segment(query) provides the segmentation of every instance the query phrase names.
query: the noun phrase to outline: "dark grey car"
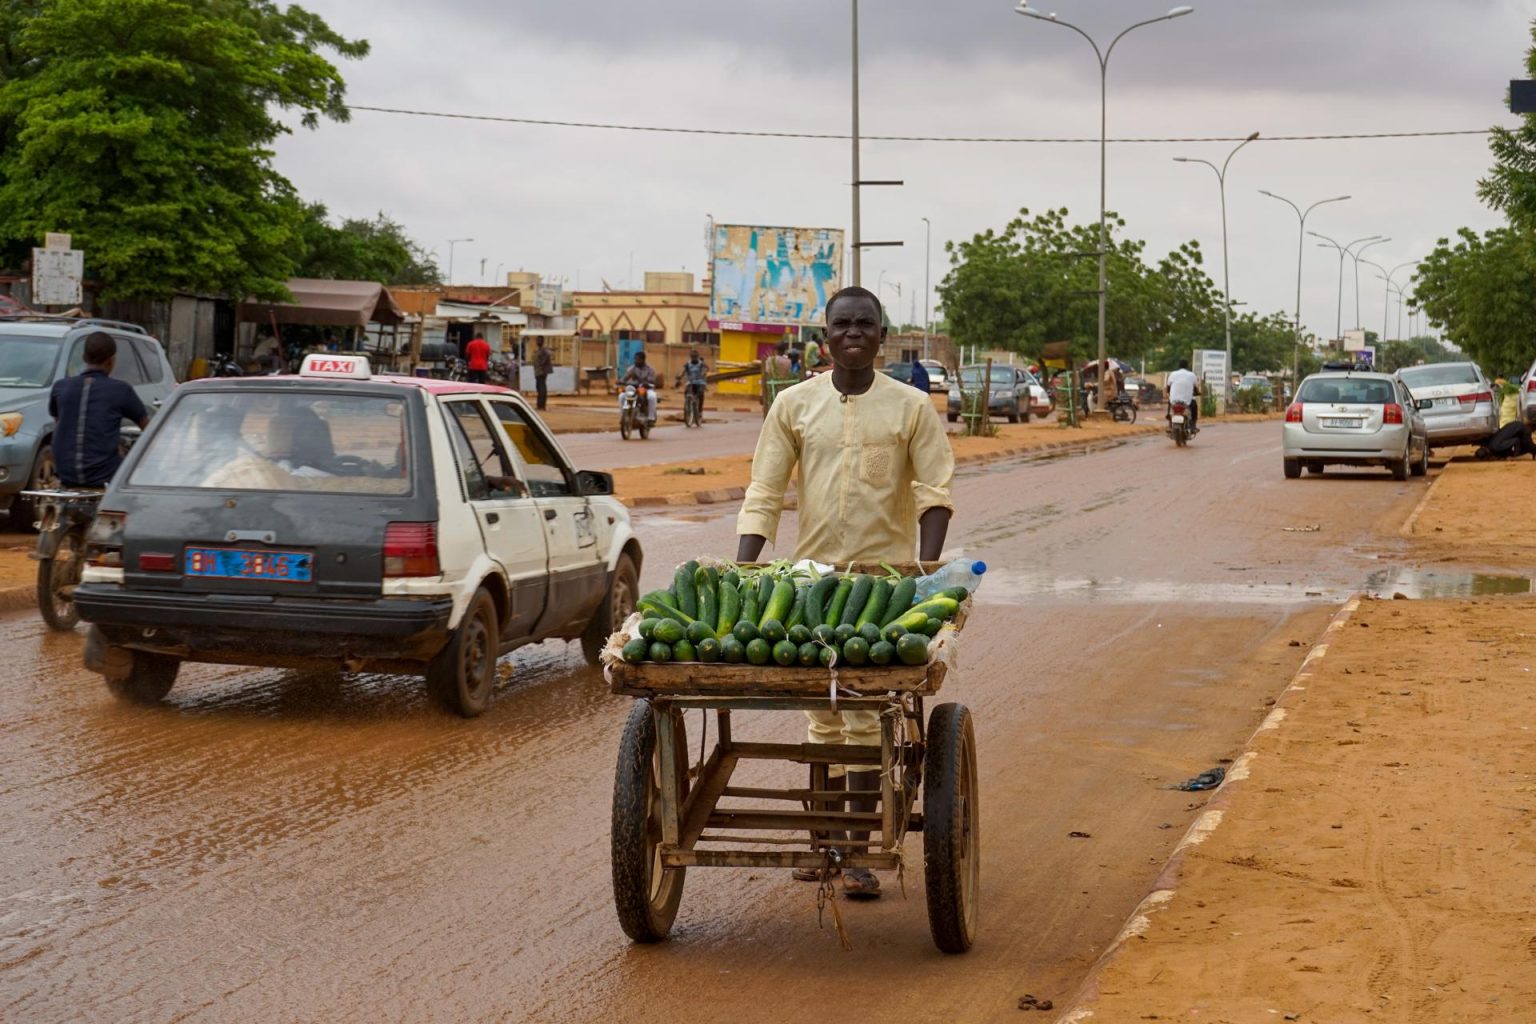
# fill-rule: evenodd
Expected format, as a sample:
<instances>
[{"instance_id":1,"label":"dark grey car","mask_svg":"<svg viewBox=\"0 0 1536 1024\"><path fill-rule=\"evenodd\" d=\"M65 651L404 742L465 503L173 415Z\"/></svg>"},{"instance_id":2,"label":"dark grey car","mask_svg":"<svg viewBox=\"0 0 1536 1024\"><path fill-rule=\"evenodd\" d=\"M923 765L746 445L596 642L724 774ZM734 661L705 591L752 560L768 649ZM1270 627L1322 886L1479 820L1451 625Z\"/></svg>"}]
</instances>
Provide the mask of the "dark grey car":
<instances>
[{"instance_id":1,"label":"dark grey car","mask_svg":"<svg viewBox=\"0 0 1536 1024\"><path fill-rule=\"evenodd\" d=\"M991 416L1004 415L1010 423L1028 422L1030 418L1031 398L1029 387L1032 379L1026 370L1015 366L993 364L990 378L988 404ZM950 423L959 421L962 407L961 398L962 389L967 392L980 391L986 371L986 364L972 364L961 368L957 376L950 380L947 408L947 417Z\"/></svg>"}]
</instances>

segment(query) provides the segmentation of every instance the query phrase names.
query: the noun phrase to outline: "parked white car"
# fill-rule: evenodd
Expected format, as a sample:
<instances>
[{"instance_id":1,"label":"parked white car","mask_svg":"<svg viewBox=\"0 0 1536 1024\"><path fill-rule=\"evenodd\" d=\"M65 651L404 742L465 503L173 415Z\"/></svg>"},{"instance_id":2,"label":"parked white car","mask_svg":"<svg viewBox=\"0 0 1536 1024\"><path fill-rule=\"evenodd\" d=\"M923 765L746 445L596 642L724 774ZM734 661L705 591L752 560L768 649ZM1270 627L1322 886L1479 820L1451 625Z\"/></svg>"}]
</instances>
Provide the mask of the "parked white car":
<instances>
[{"instance_id":1,"label":"parked white car","mask_svg":"<svg viewBox=\"0 0 1536 1024\"><path fill-rule=\"evenodd\" d=\"M1295 400L1287 409L1283 430L1283 467L1287 479L1299 478L1304 467L1311 473L1322 473L1325 465L1382 466L1389 468L1395 480L1428 473L1429 445L1421 409L1429 400L1414 401L1405 384L1394 375L1373 372L1325 371L1303 379Z\"/></svg>"},{"instance_id":2,"label":"parked white car","mask_svg":"<svg viewBox=\"0 0 1536 1024\"><path fill-rule=\"evenodd\" d=\"M578 472L520 395L495 386L373 374L362 355L308 355L299 375L199 380L179 387L130 454L104 497L87 539L88 567L74 599L82 618L91 623L85 659L119 697L155 702L170 692L182 661L424 673L434 698L465 718L483 713L493 693L497 658L521 646L548 639L579 639L590 663L634 606L643 553L608 473Z\"/></svg>"},{"instance_id":3,"label":"parked white car","mask_svg":"<svg viewBox=\"0 0 1536 1024\"><path fill-rule=\"evenodd\" d=\"M1499 412L1493 386L1479 366L1471 362L1448 362L1401 368L1397 373L1416 400L1429 400L1432 404L1423 411L1428 439L1434 446L1480 445L1499 430Z\"/></svg>"},{"instance_id":4,"label":"parked white car","mask_svg":"<svg viewBox=\"0 0 1536 1024\"><path fill-rule=\"evenodd\" d=\"M1536 426L1536 362L1533 362L1520 381L1519 400L1520 415L1526 424Z\"/></svg>"}]
</instances>

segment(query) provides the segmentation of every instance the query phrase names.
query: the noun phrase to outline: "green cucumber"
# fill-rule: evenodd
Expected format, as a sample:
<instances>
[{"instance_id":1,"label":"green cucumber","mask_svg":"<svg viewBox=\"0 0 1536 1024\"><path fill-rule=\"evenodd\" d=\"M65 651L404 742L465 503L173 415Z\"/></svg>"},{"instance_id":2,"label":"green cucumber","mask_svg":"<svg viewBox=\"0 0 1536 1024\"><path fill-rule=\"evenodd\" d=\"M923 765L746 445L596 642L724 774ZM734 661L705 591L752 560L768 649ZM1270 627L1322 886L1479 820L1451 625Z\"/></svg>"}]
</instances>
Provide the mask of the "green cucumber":
<instances>
[{"instance_id":1,"label":"green cucumber","mask_svg":"<svg viewBox=\"0 0 1536 1024\"><path fill-rule=\"evenodd\" d=\"M686 628L685 635L686 639L697 647L704 640L715 636L713 628L706 622L701 620L691 624Z\"/></svg>"},{"instance_id":2,"label":"green cucumber","mask_svg":"<svg viewBox=\"0 0 1536 1024\"><path fill-rule=\"evenodd\" d=\"M874 579L866 574L859 574L855 579L837 625L855 625L866 604L873 590Z\"/></svg>"},{"instance_id":3,"label":"green cucumber","mask_svg":"<svg viewBox=\"0 0 1536 1024\"><path fill-rule=\"evenodd\" d=\"M655 641L650 645L649 656L650 660L659 663L665 663L670 661L672 656L672 645L659 641Z\"/></svg>"},{"instance_id":4,"label":"green cucumber","mask_svg":"<svg viewBox=\"0 0 1536 1024\"><path fill-rule=\"evenodd\" d=\"M821 646L813 642L807 642L799 645L797 658L799 665L806 667L814 667L818 664Z\"/></svg>"},{"instance_id":5,"label":"green cucumber","mask_svg":"<svg viewBox=\"0 0 1536 1024\"><path fill-rule=\"evenodd\" d=\"M785 622L786 628L792 628L805 622L805 612L809 586L796 587L794 598L789 617Z\"/></svg>"},{"instance_id":6,"label":"green cucumber","mask_svg":"<svg viewBox=\"0 0 1536 1024\"><path fill-rule=\"evenodd\" d=\"M875 579L869 596L855 623L859 628L869 624L878 626L883 624L883 614L893 590L892 584L882 579Z\"/></svg>"},{"instance_id":7,"label":"green cucumber","mask_svg":"<svg viewBox=\"0 0 1536 1024\"><path fill-rule=\"evenodd\" d=\"M767 641L760 637L750 641L746 646L745 652L748 664L758 666L768 665L772 655L772 649Z\"/></svg>"},{"instance_id":8,"label":"green cucumber","mask_svg":"<svg viewBox=\"0 0 1536 1024\"><path fill-rule=\"evenodd\" d=\"M843 656L847 663L854 666L859 666L868 663L870 646L862 637L855 636L847 640L843 646Z\"/></svg>"},{"instance_id":9,"label":"green cucumber","mask_svg":"<svg viewBox=\"0 0 1536 1024\"><path fill-rule=\"evenodd\" d=\"M728 582L733 587L739 588L740 582L740 574L738 570L734 569L730 569L721 575L720 579L721 585Z\"/></svg>"},{"instance_id":10,"label":"green cucumber","mask_svg":"<svg viewBox=\"0 0 1536 1024\"><path fill-rule=\"evenodd\" d=\"M643 615L669 619L684 625L691 624L695 619L682 612L672 604L666 597L666 592L659 591L637 602L637 608Z\"/></svg>"},{"instance_id":11,"label":"green cucumber","mask_svg":"<svg viewBox=\"0 0 1536 1024\"><path fill-rule=\"evenodd\" d=\"M868 656L870 663L877 666L884 666L890 664L897 656L895 645L885 639L869 646Z\"/></svg>"},{"instance_id":12,"label":"green cucumber","mask_svg":"<svg viewBox=\"0 0 1536 1024\"><path fill-rule=\"evenodd\" d=\"M689 640L685 639L672 644L672 656L674 662L692 662L697 660L696 648Z\"/></svg>"},{"instance_id":13,"label":"green cucumber","mask_svg":"<svg viewBox=\"0 0 1536 1024\"><path fill-rule=\"evenodd\" d=\"M699 661L705 663L715 663L721 660L721 642L711 637L700 642L696 647L697 656Z\"/></svg>"},{"instance_id":14,"label":"green cucumber","mask_svg":"<svg viewBox=\"0 0 1536 1024\"><path fill-rule=\"evenodd\" d=\"M901 637L896 646L896 654L902 664L910 666L922 665L928 663L928 638L919 633L908 633Z\"/></svg>"},{"instance_id":15,"label":"green cucumber","mask_svg":"<svg viewBox=\"0 0 1536 1024\"><path fill-rule=\"evenodd\" d=\"M720 585L718 599L719 604L715 626L717 636L722 638L729 634L739 617L740 609L740 596L734 583L728 579L723 579Z\"/></svg>"},{"instance_id":16,"label":"green cucumber","mask_svg":"<svg viewBox=\"0 0 1536 1024\"><path fill-rule=\"evenodd\" d=\"M652 638L655 627L660 620L653 617L642 618L638 626L638 631L639 637L649 642Z\"/></svg>"},{"instance_id":17,"label":"green cucumber","mask_svg":"<svg viewBox=\"0 0 1536 1024\"><path fill-rule=\"evenodd\" d=\"M741 603L737 622L749 622L755 627L759 619L759 604L757 598L757 589L753 581L743 581L740 591Z\"/></svg>"},{"instance_id":18,"label":"green cucumber","mask_svg":"<svg viewBox=\"0 0 1536 1024\"><path fill-rule=\"evenodd\" d=\"M885 626L899 618L909 610L915 598L917 579L913 577L906 577L896 583L889 598L883 614L883 620L880 625Z\"/></svg>"},{"instance_id":19,"label":"green cucumber","mask_svg":"<svg viewBox=\"0 0 1536 1024\"><path fill-rule=\"evenodd\" d=\"M687 634L685 628L674 620L666 619L659 621L653 633L653 641L671 645L685 639Z\"/></svg>"},{"instance_id":20,"label":"green cucumber","mask_svg":"<svg viewBox=\"0 0 1536 1024\"><path fill-rule=\"evenodd\" d=\"M935 596L928 599L910 609L903 617L904 619L920 611L924 616L932 616L942 620L950 618L958 611L959 603L952 598Z\"/></svg>"},{"instance_id":21,"label":"green cucumber","mask_svg":"<svg viewBox=\"0 0 1536 1024\"><path fill-rule=\"evenodd\" d=\"M824 622L828 603L839 582L837 576L829 575L818 580L809 587L806 599L805 623L813 627Z\"/></svg>"},{"instance_id":22,"label":"green cucumber","mask_svg":"<svg viewBox=\"0 0 1536 1024\"><path fill-rule=\"evenodd\" d=\"M788 667L794 665L798 659L799 647L786 639L778 642L773 645L771 652L774 661L780 666Z\"/></svg>"},{"instance_id":23,"label":"green cucumber","mask_svg":"<svg viewBox=\"0 0 1536 1024\"><path fill-rule=\"evenodd\" d=\"M771 599L776 583L775 577L765 571L760 573L757 582L757 603L760 611L767 606Z\"/></svg>"},{"instance_id":24,"label":"green cucumber","mask_svg":"<svg viewBox=\"0 0 1536 1024\"><path fill-rule=\"evenodd\" d=\"M635 638L626 643L622 650L622 658L626 663L635 664L645 661L649 653L650 641L643 638Z\"/></svg>"},{"instance_id":25,"label":"green cucumber","mask_svg":"<svg viewBox=\"0 0 1536 1024\"><path fill-rule=\"evenodd\" d=\"M792 609L795 595L795 589L792 582L784 578L772 584L769 600L760 608L759 628L770 619L783 623Z\"/></svg>"},{"instance_id":26,"label":"green cucumber","mask_svg":"<svg viewBox=\"0 0 1536 1024\"><path fill-rule=\"evenodd\" d=\"M700 568L695 574L694 581L698 604L697 618L712 629L718 620L718 587L717 574L714 569Z\"/></svg>"},{"instance_id":27,"label":"green cucumber","mask_svg":"<svg viewBox=\"0 0 1536 1024\"><path fill-rule=\"evenodd\" d=\"M822 621L826 625L835 627L840 624L851 591L854 585L854 581L852 577L845 576L840 579L828 603L824 617Z\"/></svg>"},{"instance_id":28,"label":"green cucumber","mask_svg":"<svg viewBox=\"0 0 1536 1024\"><path fill-rule=\"evenodd\" d=\"M699 611L696 591L695 576L699 567L698 562L690 560L678 567L674 574L673 589L677 599L677 608L691 617L698 617Z\"/></svg>"},{"instance_id":29,"label":"green cucumber","mask_svg":"<svg viewBox=\"0 0 1536 1024\"><path fill-rule=\"evenodd\" d=\"M957 602L962 602L969 596L970 592L964 586L955 586L941 591L931 596L936 597L947 597L951 598Z\"/></svg>"}]
</instances>

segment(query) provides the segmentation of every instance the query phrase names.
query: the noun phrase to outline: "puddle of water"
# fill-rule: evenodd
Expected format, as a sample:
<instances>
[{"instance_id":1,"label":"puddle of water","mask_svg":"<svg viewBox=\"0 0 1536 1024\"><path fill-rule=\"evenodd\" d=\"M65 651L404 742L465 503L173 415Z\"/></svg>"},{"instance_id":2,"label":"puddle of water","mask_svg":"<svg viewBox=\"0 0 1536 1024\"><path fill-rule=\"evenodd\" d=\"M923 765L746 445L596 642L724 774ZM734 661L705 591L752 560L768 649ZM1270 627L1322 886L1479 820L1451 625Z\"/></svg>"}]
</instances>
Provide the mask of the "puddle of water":
<instances>
[{"instance_id":1,"label":"puddle of water","mask_svg":"<svg viewBox=\"0 0 1536 1024\"><path fill-rule=\"evenodd\" d=\"M1516 575L1434 571L1412 568L1394 568L1371 573L1367 578L1364 591L1374 597L1390 598L1397 592L1414 599L1489 596L1526 595L1533 592L1533 578Z\"/></svg>"},{"instance_id":2,"label":"puddle of water","mask_svg":"<svg viewBox=\"0 0 1536 1024\"><path fill-rule=\"evenodd\" d=\"M1293 603L1338 603L1347 599L1355 589L1347 586L1292 583L1267 583L1189 582L1162 580L1103 579L1060 577L990 567L986 575L985 593L988 600L1029 605L1041 601L1075 601L1106 604L1167 603L1171 602L1200 603L1286 604Z\"/></svg>"}]
</instances>

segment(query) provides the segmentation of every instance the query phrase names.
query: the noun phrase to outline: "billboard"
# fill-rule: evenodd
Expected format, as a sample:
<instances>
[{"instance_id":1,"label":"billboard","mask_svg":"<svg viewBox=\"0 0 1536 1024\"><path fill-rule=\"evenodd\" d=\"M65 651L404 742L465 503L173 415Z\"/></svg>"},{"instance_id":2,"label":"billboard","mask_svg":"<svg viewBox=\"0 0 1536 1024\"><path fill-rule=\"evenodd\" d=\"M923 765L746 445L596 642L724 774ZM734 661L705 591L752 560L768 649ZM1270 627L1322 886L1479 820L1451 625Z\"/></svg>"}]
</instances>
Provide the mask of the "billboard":
<instances>
[{"instance_id":1,"label":"billboard","mask_svg":"<svg viewBox=\"0 0 1536 1024\"><path fill-rule=\"evenodd\" d=\"M838 290L842 278L843 232L839 229L775 227L716 224L711 244L711 293L710 316L712 321L743 325L802 325L822 322L827 299Z\"/></svg>"}]
</instances>

